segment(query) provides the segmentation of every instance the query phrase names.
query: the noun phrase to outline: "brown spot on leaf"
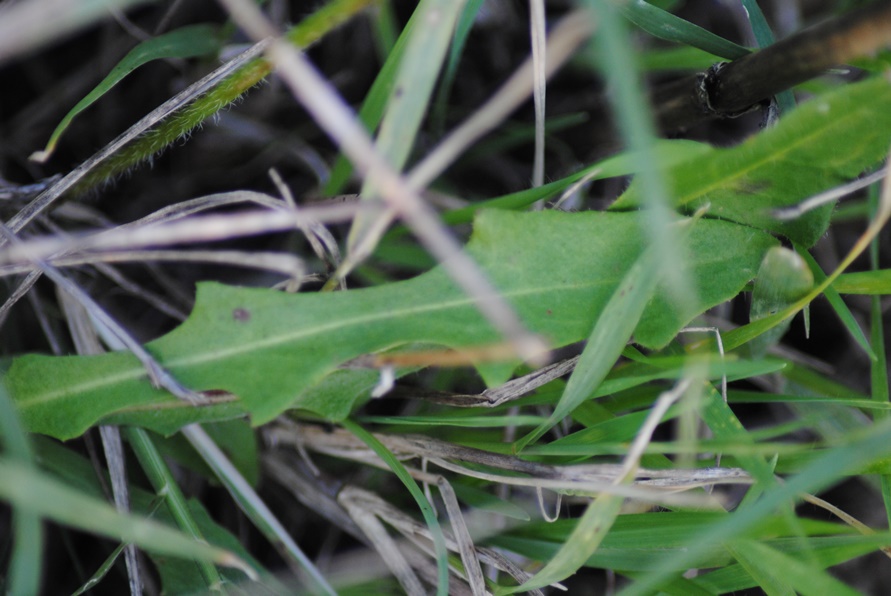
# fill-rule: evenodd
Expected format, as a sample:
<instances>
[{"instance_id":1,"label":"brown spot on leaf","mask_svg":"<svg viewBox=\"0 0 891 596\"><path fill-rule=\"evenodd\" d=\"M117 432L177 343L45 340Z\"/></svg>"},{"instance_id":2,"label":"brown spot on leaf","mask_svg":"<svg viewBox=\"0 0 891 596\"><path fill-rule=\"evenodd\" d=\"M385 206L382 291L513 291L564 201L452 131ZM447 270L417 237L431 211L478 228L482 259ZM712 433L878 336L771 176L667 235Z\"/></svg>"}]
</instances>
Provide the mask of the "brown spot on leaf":
<instances>
[{"instance_id":1,"label":"brown spot on leaf","mask_svg":"<svg viewBox=\"0 0 891 596\"><path fill-rule=\"evenodd\" d=\"M249 321L251 317L250 311L241 307L233 309L232 316L235 321L244 322Z\"/></svg>"}]
</instances>

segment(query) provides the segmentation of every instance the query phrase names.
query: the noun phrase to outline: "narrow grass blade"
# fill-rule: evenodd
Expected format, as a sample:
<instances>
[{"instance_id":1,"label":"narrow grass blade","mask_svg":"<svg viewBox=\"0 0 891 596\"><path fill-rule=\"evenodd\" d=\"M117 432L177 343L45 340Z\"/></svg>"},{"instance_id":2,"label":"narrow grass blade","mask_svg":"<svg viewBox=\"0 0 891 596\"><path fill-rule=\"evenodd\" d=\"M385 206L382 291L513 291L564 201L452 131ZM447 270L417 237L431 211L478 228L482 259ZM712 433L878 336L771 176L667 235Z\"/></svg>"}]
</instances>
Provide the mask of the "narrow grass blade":
<instances>
[{"instance_id":1,"label":"narrow grass blade","mask_svg":"<svg viewBox=\"0 0 891 596\"><path fill-rule=\"evenodd\" d=\"M759 5L757 0L742 0L742 3L752 28L753 35L759 48L767 47L775 42L775 38ZM781 93L776 96L781 114L790 111L795 108L795 99L792 91L788 90Z\"/></svg>"},{"instance_id":2,"label":"narrow grass blade","mask_svg":"<svg viewBox=\"0 0 891 596\"><path fill-rule=\"evenodd\" d=\"M575 369L572 374L560 399L549 419L515 444L515 450L519 451L538 439L589 397L605 378L621 354L635 329L646 306L654 294L660 275L661 257L652 245L634 263L617 288L600 314L588 339L587 344Z\"/></svg>"},{"instance_id":3,"label":"narrow grass blade","mask_svg":"<svg viewBox=\"0 0 891 596\"><path fill-rule=\"evenodd\" d=\"M349 420L344 420L342 423L345 428L355 435L367 445L386 463L407 489L415 500L433 537L434 546L437 560L438 578L437 595L442 596L448 595L448 553L445 540L441 526L431 505L421 490L400 461L378 440L374 436L359 425Z\"/></svg>"},{"instance_id":4,"label":"narrow grass blade","mask_svg":"<svg viewBox=\"0 0 891 596\"><path fill-rule=\"evenodd\" d=\"M770 579L770 583L758 583L769 594L801 594L805 596L821 596L828 594L843 596L857 596L861 594L833 577L817 565L809 564L763 543L751 541L738 541L729 546L731 550L747 570L755 572L755 577L764 580Z\"/></svg>"},{"instance_id":5,"label":"narrow grass blade","mask_svg":"<svg viewBox=\"0 0 891 596\"><path fill-rule=\"evenodd\" d=\"M511 593L550 585L564 579L577 571L599 547L611 528L620 512L624 499L615 494L601 494L587 509L570 536L544 568L532 578L519 587L510 590ZM655 430L673 404L688 392L693 382L691 377L685 377L673 388L661 394L648 412L645 420L638 430L630 448L623 461L623 465L613 484L618 485L628 484L633 480L640 464L640 459ZM697 374L691 370L692 376Z\"/></svg>"},{"instance_id":6,"label":"narrow grass blade","mask_svg":"<svg viewBox=\"0 0 891 596\"><path fill-rule=\"evenodd\" d=\"M847 474L861 470L872 461L891 455L891 418L873 426L857 438L824 453L805 466L800 473L787 479L784 484L776 484L765 492L759 500L747 508L738 510L713 524L690 540L685 550L654 566L649 574L620 592L620 596L642 596L650 593L678 574L677 570L694 565L698 559L721 544L741 535L773 514L775 510L804 493L814 494L834 483Z\"/></svg>"},{"instance_id":7,"label":"narrow grass blade","mask_svg":"<svg viewBox=\"0 0 891 596\"><path fill-rule=\"evenodd\" d=\"M868 271L849 273L845 273L841 275L833 282L832 287L840 294L877 295L887 295L891 294L891 269L878 269Z\"/></svg>"},{"instance_id":8,"label":"narrow grass blade","mask_svg":"<svg viewBox=\"0 0 891 596\"><path fill-rule=\"evenodd\" d=\"M39 514L24 507L20 507L13 505L12 534L13 542L9 565L5 582L8 593L14 596L26 596L39 593L42 574L43 529ZM6 456L36 474L37 474L29 438L21 423L0 376L0 437Z\"/></svg>"},{"instance_id":9,"label":"narrow grass blade","mask_svg":"<svg viewBox=\"0 0 891 596\"><path fill-rule=\"evenodd\" d=\"M828 286L824 289L823 294L851 336L869 357L871 361L875 362L877 358L876 354L864 334L862 330L836 288L837 282ZM796 250L808 265L817 283L822 283L827 277L811 254L799 246L795 246Z\"/></svg>"},{"instance_id":10,"label":"narrow grass blade","mask_svg":"<svg viewBox=\"0 0 891 596\"><path fill-rule=\"evenodd\" d=\"M724 58L734 60L750 53L748 49L729 41L685 20L655 6L643 0L608 0L619 8L627 19L645 31L656 37L669 41L685 44Z\"/></svg>"},{"instance_id":11,"label":"narrow grass blade","mask_svg":"<svg viewBox=\"0 0 891 596\"><path fill-rule=\"evenodd\" d=\"M134 451L144 472L158 495L163 496L172 515L180 529L185 533L191 536L197 541L204 541L205 539L192 516L183 494L160 453L156 448L149 435L145 430L133 427L125 427L123 431L131 447ZM214 589L222 583L219 573L213 564L206 561L196 561L208 589Z\"/></svg>"},{"instance_id":12,"label":"narrow grass blade","mask_svg":"<svg viewBox=\"0 0 891 596\"><path fill-rule=\"evenodd\" d=\"M211 468L241 509L257 528L279 551L289 563L294 563L308 575L314 590L326 594L337 594L315 566L302 551L265 503L253 489L220 449L199 425L191 425L182 429L182 433L204 460Z\"/></svg>"},{"instance_id":13,"label":"narrow grass blade","mask_svg":"<svg viewBox=\"0 0 891 596\"><path fill-rule=\"evenodd\" d=\"M75 117L98 100L134 70L151 61L170 58L189 58L217 53L222 46L217 27L207 24L198 24L184 27L145 41L139 44L124 57L99 84L74 106L63 118L52 134L45 148L31 155L30 159L43 163L52 155L59 140Z\"/></svg>"},{"instance_id":14,"label":"narrow grass blade","mask_svg":"<svg viewBox=\"0 0 891 596\"><path fill-rule=\"evenodd\" d=\"M381 122L390 96L394 87L397 74L413 31L417 29L421 20L420 11L415 10L396 41L391 51L368 92L358 112L358 119L369 132L373 132ZM324 193L330 197L343 191L353 172L353 165L345 155L340 155L331 169L331 175L324 189Z\"/></svg>"},{"instance_id":15,"label":"narrow grass blade","mask_svg":"<svg viewBox=\"0 0 891 596\"><path fill-rule=\"evenodd\" d=\"M438 88L435 103L434 113L435 129L439 135L445 127L446 112L448 108L448 101L465 45L480 9L486 0L466 0L466 4L457 22L454 37L446 64Z\"/></svg>"},{"instance_id":16,"label":"narrow grass blade","mask_svg":"<svg viewBox=\"0 0 891 596\"><path fill-rule=\"evenodd\" d=\"M696 302L690 281L685 277L685 268L677 266L683 259L676 231L671 225L672 217L666 180L655 155L656 127L641 79L633 44L625 23L609 0L588 0L589 7L602 26L594 39L604 59L602 66L609 84L615 91L612 102L624 140L628 148L639 155L640 168L635 180L642 190L643 198L642 232L650 241L661 259L660 268L672 297L680 301Z\"/></svg>"},{"instance_id":17,"label":"narrow grass blade","mask_svg":"<svg viewBox=\"0 0 891 596\"><path fill-rule=\"evenodd\" d=\"M750 310L750 320L756 321L784 309L810 291L814 284L814 275L805 262L797 253L784 247L774 247L767 252L755 278ZM771 347L777 344L788 329L791 322L790 318L748 344L754 357L763 357Z\"/></svg>"},{"instance_id":18,"label":"narrow grass blade","mask_svg":"<svg viewBox=\"0 0 891 596\"><path fill-rule=\"evenodd\" d=\"M408 38L387 104L387 108L375 144L379 153L397 172L402 170L414 145L422 120L428 109L434 86L446 57L456 23L464 5L464 0L423 0L416 9L419 14L418 26ZM366 243L376 244L376 222L381 214L358 212L354 220L348 238L348 250L352 253L359 252L354 257L361 260L366 248L358 248ZM376 192L374 172L370 172L359 195L366 198L374 197ZM351 261L348 254L345 264Z\"/></svg>"},{"instance_id":19,"label":"narrow grass blade","mask_svg":"<svg viewBox=\"0 0 891 596\"><path fill-rule=\"evenodd\" d=\"M4 480L0 485L0 497L13 505L35 513L65 525L106 536L112 539L135 543L144 549L179 557L211 561L221 565L239 568L251 577L256 575L248 565L227 551L198 542L176 530L148 520L118 513L112 506L78 491L31 468L3 457L0 461L0 475Z\"/></svg>"},{"instance_id":20,"label":"narrow grass blade","mask_svg":"<svg viewBox=\"0 0 891 596\"><path fill-rule=\"evenodd\" d=\"M769 596L796 596L796 591L785 577L785 568L780 568L776 563L776 559L772 557L768 558L763 558L762 544L748 540L744 541L740 540L725 545L725 547L751 576L756 580L758 586Z\"/></svg>"},{"instance_id":21,"label":"narrow grass blade","mask_svg":"<svg viewBox=\"0 0 891 596\"><path fill-rule=\"evenodd\" d=\"M886 357L884 311L881 299L877 296L872 296L870 306L870 337L874 355L870 368L871 396L873 401L885 405L891 403L891 392L889 386L888 362ZM881 476L881 490L887 518L891 524L891 475L886 473ZM871 240L869 250L870 268L874 271L878 268L880 257L880 244L881 234ZM876 185L870 188L869 201L870 215L875 219L882 208ZM888 411L878 411L873 414L875 420L886 420L889 416Z\"/></svg>"}]
</instances>

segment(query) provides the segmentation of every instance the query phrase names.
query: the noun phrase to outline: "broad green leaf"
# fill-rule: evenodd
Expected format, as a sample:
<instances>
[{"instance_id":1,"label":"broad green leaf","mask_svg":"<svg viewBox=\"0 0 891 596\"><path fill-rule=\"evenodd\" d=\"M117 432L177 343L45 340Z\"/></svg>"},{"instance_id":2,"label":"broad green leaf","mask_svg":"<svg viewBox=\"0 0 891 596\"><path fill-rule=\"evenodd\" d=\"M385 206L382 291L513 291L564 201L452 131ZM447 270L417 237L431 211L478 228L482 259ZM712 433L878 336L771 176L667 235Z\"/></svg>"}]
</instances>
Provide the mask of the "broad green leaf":
<instances>
[{"instance_id":1,"label":"broad green leaf","mask_svg":"<svg viewBox=\"0 0 891 596\"><path fill-rule=\"evenodd\" d=\"M852 179L884 157L891 142L891 86L885 78L878 77L847 86L801 105L772 128L731 149L713 149L710 154L698 157L666 172L674 206L685 212L692 212L708 204L708 216L734 221L783 235L807 248L813 245L827 229L833 205L826 205L792 221L778 221L773 214L773 209L793 205L812 195ZM627 192L614 203L612 210L630 209L646 203L638 184L633 183Z\"/></svg>"},{"instance_id":2,"label":"broad green leaf","mask_svg":"<svg viewBox=\"0 0 891 596\"><path fill-rule=\"evenodd\" d=\"M67 113L53 132L44 150L36 152L30 158L42 162L47 160L52 154L59 139L76 116L98 100L134 70L151 61L170 58L188 58L213 54L221 48L221 40L216 26L205 24L198 24L184 27L142 42L129 52L111 71L105 78Z\"/></svg>"},{"instance_id":3,"label":"broad green leaf","mask_svg":"<svg viewBox=\"0 0 891 596\"><path fill-rule=\"evenodd\" d=\"M289 407L306 408L332 420L344 413L346 404L304 399L305 392L345 362L357 356L417 341L457 348L494 343L501 339L440 268L413 279L375 288L333 293L292 295L264 289L235 288L212 283L200 284L194 312L182 326L146 346L177 379L195 390L233 393L238 399L221 405L192 407L151 386L136 359L125 352L83 357L26 356L16 360L8 373L8 386L26 426L32 431L69 439L114 413L114 422L141 425L169 433L186 423L249 414L256 425L268 421ZM488 212L479 215L468 249L531 330L547 338L555 348L585 339L628 268L643 251L638 213ZM682 326L704 310L735 295L755 273L765 251L777 242L766 234L726 222L701 220L688 231L686 259L700 303L671 304L664 292L656 292L634 333L635 341L647 347L664 347ZM517 362L489 364L480 368L490 385L506 381Z\"/></svg>"},{"instance_id":4,"label":"broad green leaf","mask_svg":"<svg viewBox=\"0 0 891 596\"><path fill-rule=\"evenodd\" d=\"M750 320L755 321L759 320L783 310L805 295L814 286L814 276L803 259L795 252L784 247L772 247L766 254L759 268L754 285L750 310ZM788 319L748 343L753 356L760 357L767 353L768 349L777 343L787 331L792 319Z\"/></svg>"}]
</instances>

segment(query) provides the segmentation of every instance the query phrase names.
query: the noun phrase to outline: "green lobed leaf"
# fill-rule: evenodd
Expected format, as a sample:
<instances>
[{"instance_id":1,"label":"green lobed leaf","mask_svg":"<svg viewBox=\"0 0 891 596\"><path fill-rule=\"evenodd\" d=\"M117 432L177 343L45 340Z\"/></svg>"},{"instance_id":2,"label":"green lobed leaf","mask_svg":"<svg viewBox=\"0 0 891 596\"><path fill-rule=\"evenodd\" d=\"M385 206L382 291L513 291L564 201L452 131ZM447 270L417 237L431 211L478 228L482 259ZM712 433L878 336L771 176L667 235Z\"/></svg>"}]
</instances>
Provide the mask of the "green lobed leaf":
<instances>
[{"instance_id":1,"label":"green lobed leaf","mask_svg":"<svg viewBox=\"0 0 891 596\"><path fill-rule=\"evenodd\" d=\"M375 288L333 293L292 295L265 289L234 288L212 283L199 284L195 310L182 326L146 346L179 381L197 391L231 391L239 399L225 404L193 407L151 387L135 358L126 353L61 357L30 355L17 359L8 372L8 386L27 428L64 439L76 436L113 413L115 423L136 424L170 434L184 424L249 414L257 425L292 407L311 409L325 418L336 419L347 411L345 405L304 399L305 392L351 358L406 343L424 342L456 348L493 343L501 339L440 268L413 279ZM518 312L529 329L546 337L555 348L584 339L627 270L644 249L638 213L584 213L487 211L478 216L468 249ZM702 220L690 229L685 252L690 278L695 282L699 303L670 304L665 292L657 291L635 331L634 340L648 348L667 345L680 328L705 309L733 297L753 276L764 253L777 242L767 234L726 222ZM516 361L479 367L487 383L499 384L511 376Z\"/></svg>"},{"instance_id":2,"label":"green lobed leaf","mask_svg":"<svg viewBox=\"0 0 891 596\"><path fill-rule=\"evenodd\" d=\"M217 27L209 24L199 24L184 27L142 42L130 51L111 71L105 78L67 113L53 132L44 150L35 153L31 158L42 162L47 160L53 152L61 136L76 116L98 100L134 70L151 61L170 58L188 58L213 54L219 51L221 44Z\"/></svg>"},{"instance_id":3,"label":"green lobed leaf","mask_svg":"<svg viewBox=\"0 0 891 596\"><path fill-rule=\"evenodd\" d=\"M783 235L807 248L813 245L827 229L833 206L829 205L816 209L793 221L780 221L773 216L773 209L793 205L810 196L852 179L884 157L891 142L891 85L881 76L860 83L849 85L799 106L776 126L731 149L713 149L710 153L690 160L666 173L674 206L686 213L709 204L708 216L734 221ZM646 203L638 183L633 184L612 206L612 210L631 209Z\"/></svg>"}]
</instances>

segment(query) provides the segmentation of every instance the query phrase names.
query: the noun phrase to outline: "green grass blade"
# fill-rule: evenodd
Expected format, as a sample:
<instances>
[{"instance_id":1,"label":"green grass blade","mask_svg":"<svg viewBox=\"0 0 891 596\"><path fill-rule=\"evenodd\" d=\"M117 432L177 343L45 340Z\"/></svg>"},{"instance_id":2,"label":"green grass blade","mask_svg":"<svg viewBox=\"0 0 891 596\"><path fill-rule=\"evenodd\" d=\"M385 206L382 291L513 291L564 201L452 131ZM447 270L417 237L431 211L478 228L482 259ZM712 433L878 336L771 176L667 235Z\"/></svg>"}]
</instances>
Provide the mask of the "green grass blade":
<instances>
[{"instance_id":1,"label":"green grass blade","mask_svg":"<svg viewBox=\"0 0 891 596\"><path fill-rule=\"evenodd\" d=\"M680 301L695 301L689 281L684 278L684 268L676 266L682 259L679 240L671 223L670 204L664 177L655 153L656 128L641 80L633 44L625 22L608 0L589 0L587 4L600 25L595 41L604 60L602 64L609 86L615 89L612 102L625 143L638 157L640 166L635 180L642 190L644 212L641 233L649 238L661 260L658 266L664 273L669 291Z\"/></svg>"},{"instance_id":2,"label":"green grass blade","mask_svg":"<svg viewBox=\"0 0 891 596\"><path fill-rule=\"evenodd\" d=\"M766 558L762 556L765 549L777 554L775 550L753 541L747 540L740 540L729 543L724 546L755 580L758 586L769 596L796 596L795 590L784 576L785 568L779 568L774 557Z\"/></svg>"},{"instance_id":3,"label":"green grass blade","mask_svg":"<svg viewBox=\"0 0 891 596\"><path fill-rule=\"evenodd\" d=\"M220 565L238 567L253 577L254 572L242 561L227 551L196 541L178 531L149 520L119 513L114 507L78 491L31 468L3 457L0 461L0 475L4 480L0 485L0 498L7 501L15 507L22 508L62 524L137 545L144 549L179 557L210 561Z\"/></svg>"},{"instance_id":4,"label":"green grass blade","mask_svg":"<svg viewBox=\"0 0 891 596\"><path fill-rule=\"evenodd\" d=\"M752 29L754 37L759 48L764 48L774 43L775 38L759 5L757 0L741 0ZM786 113L795 108L795 101L794 96L791 90L787 90L777 95L776 99L781 113Z\"/></svg>"},{"instance_id":5,"label":"green grass blade","mask_svg":"<svg viewBox=\"0 0 891 596\"><path fill-rule=\"evenodd\" d=\"M382 118L390 95L395 85L395 78L403 58L408 41L418 25L420 12L415 10L396 42L368 92L358 112L359 121L370 131L374 131L378 126ZM331 196L341 193L348 182L353 171L352 164L344 155L340 155L331 169L331 175L323 191L325 195Z\"/></svg>"},{"instance_id":6,"label":"green grass blade","mask_svg":"<svg viewBox=\"0 0 891 596\"><path fill-rule=\"evenodd\" d=\"M891 269L878 269L867 271L841 274L833 283L832 287L840 294L879 295L886 295L891 294Z\"/></svg>"},{"instance_id":7,"label":"green grass blade","mask_svg":"<svg viewBox=\"0 0 891 596\"><path fill-rule=\"evenodd\" d=\"M750 53L748 49L718 36L700 27L655 6L643 0L608 0L619 8L627 19L643 30L658 38L695 47L711 54L733 60L740 58Z\"/></svg>"},{"instance_id":8,"label":"green grass blade","mask_svg":"<svg viewBox=\"0 0 891 596\"><path fill-rule=\"evenodd\" d=\"M716 548L722 543L742 535L750 528L763 521L779 507L797 498L798 494L807 493L814 494L836 482L844 475L861 470L872 461L891 455L891 418L874 426L856 438L826 452L811 462L798 474L786 479L785 483L775 485L765 492L761 499L744 509L739 509L692 538L686 550L673 556L667 561L654 566L651 572L639 581L620 592L620 596L641 596L648 594L675 575L677 569L684 569L696 564L697 559L710 550Z\"/></svg>"},{"instance_id":9,"label":"green grass blade","mask_svg":"<svg viewBox=\"0 0 891 596\"><path fill-rule=\"evenodd\" d=\"M178 526L183 532L192 537L197 541L204 541L205 539L192 516L184 496L162 456L153 443L147 431L132 427L125 427L123 431L143 470L158 495L162 496ZM223 582L215 566L205 561L197 561L198 566L208 589L214 589Z\"/></svg>"},{"instance_id":10,"label":"green grass blade","mask_svg":"<svg viewBox=\"0 0 891 596\"><path fill-rule=\"evenodd\" d=\"M81 193L152 157L189 133L203 122L236 101L266 77L271 71L271 64L264 59L258 58L241 67L210 90L176 111L156 126L142 133L136 140L129 143L86 174L75 187ZM331 0L285 33L286 38L302 50L308 48L332 30L350 19L375 0Z\"/></svg>"},{"instance_id":11,"label":"green grass blade","mask_svg":"<svg viewBox=\"0 0 891 596\"><path fill-rule=\"evenodd\" d=\"M412 150L424 116L427 112L435 83L446 59L455 26L465 4L465 0L423 0L416 9L419 18L418 27L413 29L406 43L375 144L376 149L397 172L402 170ZM351 252L367 239L380 215L360 212L355 216L348 238L348 247ZM373 198L376 194L373 172L366 178L360 193L363 198Z\"/></svg>"},{"instance_id":12,"label":"green grass blade","mask_svg":"<svg viewBox=\"0 0 891 596\"><path fill-rule=\"evenodd\" d=\"M874 351L870 368L871 396L872 400L883 405L891 403L891 391L889 385L888 362L886 356L884 315L881 297L873 296L870 302L870 334L871 346ZM881 491L886 511L886 517L891 524L891 475L886 473L881 476ZM870 244L869 251L870 268L873 273L879 268L881 235L877 234ZM871 219L877 217L881 208L878 185L874 185L870 188L869 197L869 204ZM889 416L888 411L877 411L873 413L874 420L886 420Z\"/></svg>"},{"instance_id":13,"label":"green grass blade","mask_svg":"<svg viewBox=\"0 0 891 596\"><path fill-rule=\"evenodd\" d=\"M542 571L522 585L515 588L501 591L500 594L510 594L546 586L564 579L579 569L602 541L620 512L624 499L618 495L602 494L586 510L578 521L575 529L564 544L565 548L560 549Z\"/></svg>"},{"instance_id":14,"label":"green grass blade","mask_svg":"<svg viewBox=\"0 0 891 596\"><path fill-rule=\"evenodd\" d=\"M442 596L448 595L448 553L441 526L431 505L421 490L400 461L378 440L374 436L359 425L349 420L344 420L342 423L345 428L355 435L377 454L390 468L403 484L415 500L433 537L437 563L438 575L437 595Z\"/></svg>"},{"instance_id":15,"label":"green grass blade","mask_svg":"<svg viewBox=\"0 0 891 596\"><path fill-rule=\"evenodd\" d=\"M41 162L46 161L52 155L59 140L75 117L98 100L134 70L151 61L178 57L182 59L215 54L220 50L222 43L217 27L209 24L198 24L184 27L142 42L121 59L108 75L68 112L53 132L45 148L31 155L31 159Z\"/></svg>"},{"instance_id":16,"label":"green grass blade","mask_svg":"<svg viewBox=\"0 0 891 596\"><path fill-rule=\"evenodd\" d=\"M436 122L435 129L439 135L444 130L449 96L455 79L466 42L478 13L485 0L466 0L466 4L458 20L455 30L454 39L450 49L448 58L439 86L434 104L435 106L434 121Z\"/></svg>"},{"instance_id":17,"label":"green grass blade","mask_svg":"<svg viewBox=\"0 0 891 596\"><path fill-rule=\"evenodd\" d=\"M518 452L538 439L589 397L605 378L625 348L657 286L661 262L655 247L650 247L632 266L612 295L597 319L580 359L567 384L566 388L548 420L516 443L515 448Z\"/></svg>"},{"instance_id":18,"label":"green grass blade","mask_svg":"<svg viewBox=\"0 0 891 596\"><path fill-rule=\"evenodd\" d=\"M182 433L193 447L202 457L245 514L255 526L279 551L282 556L289 558L305 571L310 580L313 591L329 595L336 593L322 574L303 552L269 508L215 443L199 425L191 425L182 429Z\"/></svg>"},{"instance_id":19,"label":"green grass blade","mask_svg":"<svg viewBox=\"0 0 891 596\"><path fill-rule=\"evenodd\" d=\"M765 544L752 541L743 541L730 544L731 551L742 558L741 563L749 570L759 569L761 577L770 577L773 581L772 586L777 589L769 589L763 584L759 584L770 594L794 594L799 593L806 596L821 596L828 594L843 596L857 596L861 593L849 587L836 579L819 567L802 561Z\"/></svg>"},{"instance_id":20,"label":"green grass blade","mask_svg":"<svg viewBox=\"0 0 891 596\"><path fill-rule=\"evenodd\" d=\"M26 596L39 593L42 568L43 532L40 515L23 507L14 507L12 524L14 542L7 573L5 589L13 596ZM0 438L7 457L37 474L29 438L21 424L19 418L0 375Z\"/></svg>"},{"instance_id":21,"label":"green grass blade","mask_svg":"<svg viewBox=\"0 0 891 596\"><path fill-rule=\"evenodd\" d=\"M835 282L824 289L823 294L834 310L844 326L855 341L864 351L872 361L876 362L877 356L853 315L839 294ZM796 246L797 253L804 259L811 271L817 283L821 283L826 279L826 275L813 257L805 250Z\"/></svg>"}]
</instances>

